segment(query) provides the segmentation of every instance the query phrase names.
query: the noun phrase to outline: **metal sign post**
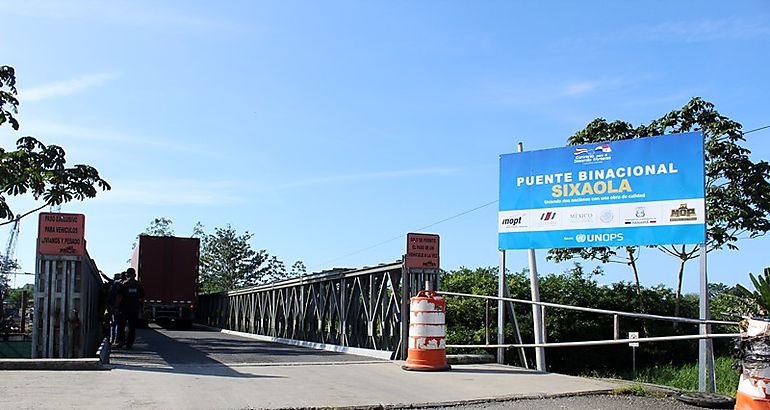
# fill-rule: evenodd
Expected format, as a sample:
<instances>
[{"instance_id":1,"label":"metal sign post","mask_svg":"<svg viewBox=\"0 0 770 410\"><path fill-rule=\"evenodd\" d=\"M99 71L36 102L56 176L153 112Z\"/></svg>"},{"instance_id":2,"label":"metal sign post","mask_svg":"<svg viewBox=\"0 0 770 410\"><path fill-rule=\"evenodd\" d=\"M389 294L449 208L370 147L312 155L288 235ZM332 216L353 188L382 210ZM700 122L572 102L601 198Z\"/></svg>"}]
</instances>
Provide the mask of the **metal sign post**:
<instances>
[{"instance_id":1,"label":"metal sign post","mask_svg":"<svg viewBox=\"0 0 770 410\"><path fill-rule=\"evenodd\" d=\"M715 375L713 351L713 343L711 339L699 339L699 391L715 393ZM700 244L700 299L699 304L700 312L699 316L701 320L710 320L709 307L707 269L707 253L706 244ZM699 327L700 334L705 335L709 333L709 325L702 323Z\"/></svg>"},{"instance_id":2,"label":"metal sign post","mask_svg":"<svg viewBox=\"0 0 770 410\"><path fill-rule=\"evenodd\" d=\"M636 377L636 348L640 346L639 342L629 342L629 345L632 349L632 373L635 380ZM639 332L628 332L628 340L637 340L639 337Z\"/></svg>"},{"instance_id":3,"label":"metal sign post","mask_svg":"<svg viewBox=\"0 0 770 410\"><path fill-rule=\"evenodd\" d=\"M534 249L528 249L528 258L530 274L531 296L533 302L540 302L539 283L536 262L536 255ZM533 325L534 339L536 344L544 343L545 337L542 309L537 304L532 304L533 320ZM536 369L539 371L546 371L545 350L542 346L535 348L536 360ZM519 141L517 149L519 153L523 152L523 143Z\"/></svg>"},{"instance_id":4,"label":"metal sign post","mask_svg":"<svg viewBox=\"0 0 770 410\"><path fill-rule=\"evenodd\" d=\"M504 301L498 298L497 332L497 344L504 344L505 342L504 328L505 324L505 318ZM506 265L506 250L500 250L500 263L498 279L498 297L503 299L505 293L506 281L505 269ZM505 364L505 348L501 347L497 347L497 363L501 364Z\"/></svg>"}]
</instances>

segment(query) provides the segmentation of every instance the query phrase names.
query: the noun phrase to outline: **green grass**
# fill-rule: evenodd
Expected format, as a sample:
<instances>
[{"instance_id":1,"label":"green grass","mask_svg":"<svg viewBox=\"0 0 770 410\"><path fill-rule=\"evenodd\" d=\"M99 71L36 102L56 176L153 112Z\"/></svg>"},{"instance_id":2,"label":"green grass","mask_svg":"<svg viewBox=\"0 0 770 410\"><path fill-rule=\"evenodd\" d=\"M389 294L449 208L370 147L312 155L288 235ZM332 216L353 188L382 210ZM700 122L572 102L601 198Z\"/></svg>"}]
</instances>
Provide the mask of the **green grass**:
<instances>
[{"instance_id":1,"label":"green grass","mask_svg":"<svg viewBox=\"0 0 770 410\"><path fill-rule=\"evenodd\" d=\"M613 394L623 395L645 396L650 397L657 397L661 398L666 397L666 394L662 392L646 388L639 383L634 383L634 384L617 388L613 390Z\"/></svg>"},{"instance_id":2,"label":"green grass","mask_svg":"<svg viewBox=\"0 0 770 410\"><path fill-rule=\"evenodd\" d=\"M668 386L683 390L692 391L698 391L698 363L679 366L658 366L642 370L637 377L635 381ZM716 389L718 393L734 397L737 389L739 378L739 374L731 368L734 359L727 357L720 357L715 359Z\"/></svg>"}]
</instances>

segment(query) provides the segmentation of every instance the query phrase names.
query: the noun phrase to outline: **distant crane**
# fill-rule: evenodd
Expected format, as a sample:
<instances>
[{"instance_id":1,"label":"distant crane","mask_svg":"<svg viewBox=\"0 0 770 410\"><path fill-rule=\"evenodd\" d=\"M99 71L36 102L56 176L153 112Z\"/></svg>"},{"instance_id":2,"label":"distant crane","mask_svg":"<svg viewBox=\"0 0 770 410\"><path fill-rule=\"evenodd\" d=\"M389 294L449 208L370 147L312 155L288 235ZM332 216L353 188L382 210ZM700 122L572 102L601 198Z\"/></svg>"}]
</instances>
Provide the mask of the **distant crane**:
<instances>
[{"instance_id":1,"label":"distant crane","mask_svg":"<svg viewBox=\"0 0 770 410\"><path fill-rule=\"evenodd\" d=\"M7 262L15 264L15 254L18 237L20 229L20 215L17 215L14 221L6 248L4 256Z\"/></svg>"},{"instance_id":2,"label":"distant crane","mask_svg":"<svg viewBox=\"0 0 770 410\"><path fill-rule=\"evenodd\" d=\"M5 295L9 280L8 277L12 270L18 269L18 265L15 258L16 245L18 240L20 221L20 215L17 215L14 221L4 255L1 256L0 265L0 327L5 327L4 309L2 307L2 303L5 299Z\"/></svg>"}]
</instances>

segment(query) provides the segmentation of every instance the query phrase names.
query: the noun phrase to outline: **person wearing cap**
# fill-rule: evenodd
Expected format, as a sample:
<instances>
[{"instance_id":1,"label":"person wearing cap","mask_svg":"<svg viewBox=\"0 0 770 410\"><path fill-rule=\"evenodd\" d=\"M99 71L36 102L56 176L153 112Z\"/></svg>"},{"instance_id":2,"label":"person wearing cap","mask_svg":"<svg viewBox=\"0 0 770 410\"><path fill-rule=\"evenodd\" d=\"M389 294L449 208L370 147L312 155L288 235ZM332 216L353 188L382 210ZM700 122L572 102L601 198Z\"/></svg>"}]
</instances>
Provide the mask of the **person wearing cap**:
<instances>
[{"instance_id":1,"label":"person wearing cap","mask_svg":"<svg viewBox=\"0 0 770 410\"><path fill-rule=\"evenodd\" d=\"M136 280L136 271L132 268L128 268L125 274L126 278L123 282L118 292L119 320L117 340L117 347L122 347L125 342L126 349L131 349L133 345L135 338L136 327L141 309L144 296L144 291L141 283ZM128 325L128 332L126 335L126 325Z\"/></svg>"}]
</instances>

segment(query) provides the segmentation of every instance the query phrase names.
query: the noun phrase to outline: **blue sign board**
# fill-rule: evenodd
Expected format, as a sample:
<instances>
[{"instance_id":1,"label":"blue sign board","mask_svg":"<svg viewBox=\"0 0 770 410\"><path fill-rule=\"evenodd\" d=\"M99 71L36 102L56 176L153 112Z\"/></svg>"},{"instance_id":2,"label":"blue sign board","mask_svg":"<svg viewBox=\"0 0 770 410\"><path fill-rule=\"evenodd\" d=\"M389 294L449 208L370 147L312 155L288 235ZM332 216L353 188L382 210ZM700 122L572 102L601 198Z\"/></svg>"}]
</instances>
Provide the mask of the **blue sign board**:
<instances>
[{"instance_id":1,"label":"blue sign board","mask_svg":"<svg viewBox=\"0 0 770 410\"><path fill-rule=\"evenodd\" d=\"M702 132L687 133L590 144L501 155L500 160L500 187L498 225L499 249L573 248L584 247L705 243L704 146Z\"/></svg>"}]
</instances>

